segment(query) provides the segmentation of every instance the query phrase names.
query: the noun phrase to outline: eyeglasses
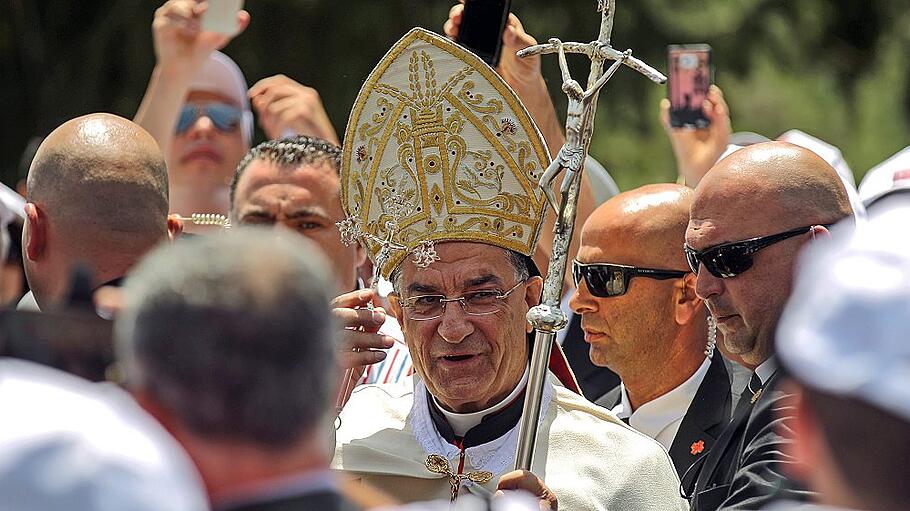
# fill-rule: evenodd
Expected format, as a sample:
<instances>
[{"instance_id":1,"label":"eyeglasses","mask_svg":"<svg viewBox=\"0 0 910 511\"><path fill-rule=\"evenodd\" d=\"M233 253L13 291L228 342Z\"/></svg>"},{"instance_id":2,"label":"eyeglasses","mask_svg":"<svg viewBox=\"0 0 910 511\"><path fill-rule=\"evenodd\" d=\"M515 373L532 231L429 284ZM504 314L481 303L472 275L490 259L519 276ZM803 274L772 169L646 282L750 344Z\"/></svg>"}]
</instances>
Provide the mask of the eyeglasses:
<instances>
[{"instance_id":1,"label":"eyeglasses","mask_svg":"<svg viewBox=\"0 0 910 511\"><path fill-rule=\"evenodd\" d=\"M583 278L589 291L594 296L602 298L621 296L627 292L631 279L635 277L643 277L660 280L674 279L684 277L689 271L667 270L642 268L632 266L604 263L594 263L586 264L575 260L572 267L574 281L577 288Z\"/></svg>"},{"instance_id":2,"label":"eyeglasses","mask_svg":"<svg viewBox=\"0 0 910 511\"><path fill-rule=\"evenodd\" d=\"M422 295L400 300L401 307L408 311L408 317L414 320L422 321L435 319L441 317L444 313L446 304L452 302L459 302L464 312L469 315L481 316L496 313L502 308L503 302L514 291L527 281L522 280L506 292L494 289L471 291L459 297L449 298L443 295Z\"/></svg>"},{"instance_id":3,"label":"eyeglasses","mask_svg":"<svg viewBox=\"0 0 910 511\"><path fill-rule=\"evenodd\" d=\"M718 245L698 252L684 243L684 248L689 266L697 276L700 263L713 275L718 278L732 278L750 269L753 264L753 254L776 243L811 231L816 226L812 225L776 234Z\"/></svg>"},{"instance_id":4,"label":"eyeglasses","mask_svg":"<svg viewBox=\"0 0 910 511\"><path fill-rule=\"evenodd\" d=\"M185 133L196 121L200 117L204 115L210 119L215 128L222 132L232 132L237 129L240 124L242 117L242 111L237 107L226 103L214 102L215 103L195 104L188 104L184 105L180 113L176 129L177 134Z\"/></svg>"}]
</instances>

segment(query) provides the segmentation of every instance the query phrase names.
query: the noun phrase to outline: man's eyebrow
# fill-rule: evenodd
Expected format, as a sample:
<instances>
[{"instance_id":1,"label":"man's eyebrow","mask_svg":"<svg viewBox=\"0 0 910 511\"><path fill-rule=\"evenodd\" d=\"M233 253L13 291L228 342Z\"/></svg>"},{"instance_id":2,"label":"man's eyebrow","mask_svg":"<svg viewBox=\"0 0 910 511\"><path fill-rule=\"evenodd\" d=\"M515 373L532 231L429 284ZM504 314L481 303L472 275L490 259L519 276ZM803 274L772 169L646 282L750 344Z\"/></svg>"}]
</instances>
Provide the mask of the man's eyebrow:
<instances>
[{"instance_id":1,"label":"man's eyebrow","mask_svg":"<svg viewBox=\"0 0 910 511\"><path fill-rule=\"evenodd\" d=\"M289 212L287 215L287 218L292 219L296 219L308 217L316 217L328 220L331 218L323 211L319 208L308 207L304 207Z\"/></svg>"},{"instance_id":2,"label":"man's eyebrow","mask_svg":"<svg viewBox=\"0 0 910 511\"><path fill-rule=\"evenodd\" d=\"M427 284L413 283L408 286L408 290L410 295L421 294L440 294L439 290L435 286Z\"/></svg>"},{"instance_id":3,"label":"man's eyebrow","mask_svg":"<svg viewBox=\"0 0 910 511\"><path fill-rule=\"evenodd\" d=\"M495 275L491 274L486 274L473 278L465 280L463 284L465 288L469 288L481 286L485 284L494 284L502 286L504 284L501 278Z\"/></svg>"},{"instance_id":4,"label":"man's eyebrow","mask_svg":"<svg viewBox=\"0 0 910 511\"><path fill-rule=\"evenodd\" d=\"M274 219L274 215L265 210L254 209L254 210L241 211L239 216L241 220L252 217L254 218L269 219Z\"/></svg>"}]
</instances>

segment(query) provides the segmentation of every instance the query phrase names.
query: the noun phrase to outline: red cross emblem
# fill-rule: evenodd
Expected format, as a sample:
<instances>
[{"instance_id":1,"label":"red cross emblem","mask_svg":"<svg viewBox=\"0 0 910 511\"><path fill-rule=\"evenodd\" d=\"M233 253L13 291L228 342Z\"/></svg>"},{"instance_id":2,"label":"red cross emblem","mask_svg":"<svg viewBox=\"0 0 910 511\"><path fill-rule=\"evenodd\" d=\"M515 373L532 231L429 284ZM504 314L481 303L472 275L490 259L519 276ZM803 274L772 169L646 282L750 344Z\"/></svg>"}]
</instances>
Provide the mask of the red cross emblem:
<instances>
[{"instance_id":1,"label":"red cross emblem","mask_svg":"<svg viewBox=\"0 0 910 511\"><path fill-rule=\"evenodd\" d=\"M693 455L697 455L703 452L704 450L704 440L697 440L699 441L695 442L691 445L690 452Z\"/></svg>"}]
</instances>

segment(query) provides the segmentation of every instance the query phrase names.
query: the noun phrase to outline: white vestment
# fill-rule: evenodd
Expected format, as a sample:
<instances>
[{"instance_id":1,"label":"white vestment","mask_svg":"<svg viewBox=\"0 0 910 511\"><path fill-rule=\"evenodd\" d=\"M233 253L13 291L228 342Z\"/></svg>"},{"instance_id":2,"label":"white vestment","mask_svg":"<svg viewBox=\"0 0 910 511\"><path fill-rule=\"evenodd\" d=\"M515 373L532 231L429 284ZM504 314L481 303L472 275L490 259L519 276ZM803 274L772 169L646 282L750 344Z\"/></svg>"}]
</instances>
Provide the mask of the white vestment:
<instances>
[{"instance_id":1,"label":"white vestment","mask_svg":"<svg viewBox=\"0 0 910 511\"><path fill-rule=\"evenodd\" d=\"M567 389L551 373L544 392L537 444L532 469L558 497L560 510L688 510L688 504L679 496L679 482L670 458L660 444L622 423L612 414ZM518 438L518 425L499 438L463 451L448 442L438 433L430 415L425 386L419 379L414 388L369 385L357 387L341 415L341 426L336 435L336 448L332 468L343 470L405 502L450 498L449 477L428 471L426 460L430 453L446 457L453 472L463 460L462 475L474 471L490 471L493 479L482 486L493 492L501 475L512 470ZM473 492L472 483L465 482L459 494Z\"/></svg>"}]
</instances>

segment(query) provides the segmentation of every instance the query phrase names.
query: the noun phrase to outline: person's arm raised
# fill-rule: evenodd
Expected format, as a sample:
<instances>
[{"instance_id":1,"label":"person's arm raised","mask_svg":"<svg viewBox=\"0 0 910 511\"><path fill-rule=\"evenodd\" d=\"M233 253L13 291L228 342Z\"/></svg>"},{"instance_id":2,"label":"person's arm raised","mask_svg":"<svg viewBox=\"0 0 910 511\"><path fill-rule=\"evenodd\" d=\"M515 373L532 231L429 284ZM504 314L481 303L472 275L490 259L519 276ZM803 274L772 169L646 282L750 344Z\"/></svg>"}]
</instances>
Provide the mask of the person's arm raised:
<instances>
[{"instance_id":1,"label":"person's arm raised","mask_svg":"<svg viewBox=\"0 0 910 511\"><path fill-rule=\"evenodd\" d=\"M687 186L695 188L700 180L714 165L727 148L732 129L728 106L724 99L723 93L719 87L711 85L703 105L703 110L710 123L709 127L701 129L672 127L670 123L670 101L664 98L660 104L661 121L670 140L676 161L678 173L684 179Z\"/></svg>"},{"instance_id":2,"label":"person's arm raised","mask_svg":"<svg viewBox=\"0 0 910 511\"><path fill-rule=\"evenodd\" d=\"M233 38L248 26L251 16L245 11L239 11L237 17L237 32L233 35L201 31L201 19L208 6L207 2L194 0L170 0L156 10L152 26L152 30L156 62L146 91L134 120L154 137L163 153L167 156L180 110L195 75L212 52L225 46Z\"/></svg>"},{"instance_id":3,"label":"person's arm raised","mask_svg":"<svg viewBox=\"0 0 910 511\"><path fill-rule=\"evenodd\" d=\"M262 79L250 88L249 93L252 105L258 115L259 123L270 140L296 135L304 135L318 137L340 146L340 140L326 112L317 90L299 83L284 75L280 74Z\"/></svg>"},{"instance_id":4,"label":"person's arm raised","mask_svg":"<svg viewBox=\"0 0 910 511\"><path fill-rule=\"evenodd\" d=\"M526 32L521 22L514 14L510 13L503 35L503 45L500 63L496 70L516 93L528 111L546 141L551 157L555 157L565 142L564 127L558 117L541 70L541 59L539 55L519 59L516 54L519 50L538 44L536 39ZM546 272L554 237L555 215L548 207L545 220L534 259L541 271ZM597 206L587 178L582 180L577 207L577 217L579 227ZM444 32L448 37L457 38L462 20L464 7L461 3L451 7L448 20L444 23ZM574 236L569 251L569 259L574 259L579 246L579 236ZM562 174L553 182L553 187L557 189L561 186ZM571 279L566 277L566 286L571 287Z\"/></svg>"}]
</instances>

